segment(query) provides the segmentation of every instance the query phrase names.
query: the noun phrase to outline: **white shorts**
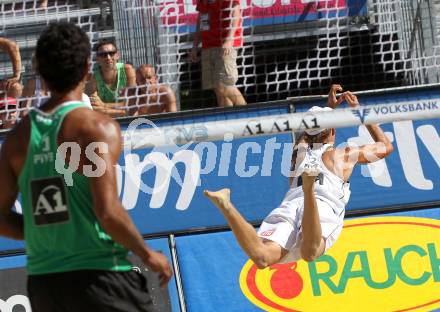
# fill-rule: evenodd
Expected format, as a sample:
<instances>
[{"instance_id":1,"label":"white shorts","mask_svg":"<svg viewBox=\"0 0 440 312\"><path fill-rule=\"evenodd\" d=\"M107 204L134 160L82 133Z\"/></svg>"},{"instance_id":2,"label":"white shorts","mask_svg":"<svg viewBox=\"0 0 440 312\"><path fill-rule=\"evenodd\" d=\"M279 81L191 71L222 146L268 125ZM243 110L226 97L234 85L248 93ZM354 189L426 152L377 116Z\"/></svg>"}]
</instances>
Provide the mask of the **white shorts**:
<instances>
[{"instance_id":1,"label":"white shorts","mask_svg":"<svg viewBox=\"0 0 440 312\"><path fill-rule=\"evenodd\" d=\"M258 231L258 236L262 239L273 241L277 243L283 248L290 252L279 262L281 263L292 262L301 259L301 253L300 251L302 239L302 229L301 225L304 207L304 199L301 197L292 200L283 202L280 207L273 210L263 221ZM337 215L330 204L317 198L316 198L321 223L322 235L325 241L325 252L331 247L339 236L343 226L343 220L344 214Z\"/></svg>"}]
</instances>

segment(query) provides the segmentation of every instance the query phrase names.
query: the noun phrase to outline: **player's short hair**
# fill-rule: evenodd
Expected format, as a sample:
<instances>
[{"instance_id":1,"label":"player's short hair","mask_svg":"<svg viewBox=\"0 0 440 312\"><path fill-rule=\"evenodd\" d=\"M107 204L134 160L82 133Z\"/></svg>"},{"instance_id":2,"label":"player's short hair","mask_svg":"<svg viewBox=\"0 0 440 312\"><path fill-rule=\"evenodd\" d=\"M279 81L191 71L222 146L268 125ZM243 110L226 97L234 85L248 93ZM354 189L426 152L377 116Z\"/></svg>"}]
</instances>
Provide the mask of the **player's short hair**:
<instances>
[{"instance_id":1,"label":"player's short hair","mask_svg":"<svg viewBox=\"0 0 440 312\"><path fill-rule=\"evenodd\" d=\"M76 87L88 72L88 64L91 52L90 40L85 32L73 23L65 22L57 22L49 25L42 33L37 43L36 51L37 71L47 84L50 90L61 92L69 91Z\"/></svg>"},{"instance_id":2,"label":"player's short hair","mask_svg":"<svg viewBox=\"0 0 440 312\"><path fill-rule=\"evenodd\" d=\"M99 51L99 50L102 46L110 44L114 46L116 50L118 50L117 47L116 42L112 39L101 39L96 45L95 50L96 52Z\"/></svg>"}]
</instances>

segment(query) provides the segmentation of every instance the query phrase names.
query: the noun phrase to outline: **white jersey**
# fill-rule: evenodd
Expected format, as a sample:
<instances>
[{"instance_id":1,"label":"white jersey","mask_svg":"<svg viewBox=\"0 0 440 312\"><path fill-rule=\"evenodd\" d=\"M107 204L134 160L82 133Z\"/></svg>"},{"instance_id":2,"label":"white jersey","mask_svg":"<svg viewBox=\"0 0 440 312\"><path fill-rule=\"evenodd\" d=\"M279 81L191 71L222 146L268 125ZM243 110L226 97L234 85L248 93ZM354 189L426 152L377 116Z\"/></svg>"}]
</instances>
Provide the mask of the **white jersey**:
<instances>
[{"instance_id":1,"label":"white jersey","mask_svg":"<svg viewBox=\"0 0 440 312\"><path fill-rule=\"evenodd\" d=\"M338 216L345 211L345 206L348 202L350 195L349 183L344 181L329 170L322 161L322 156L325 151L333 145L329 144L325 144L318 148L308 148L303 161L299 165L293 182L283 201L287 201L304 196L302 189L302 181L301 174L304 169L304 165L307 163L313 162L318 168L320 172L315 181L314 189L316 198L324 201L330 204L333 208Z\"/></svg>"},{"instance_id":2,"label":"white jersey","mask_svg":"<svg viewBox=\"0 0 440 312\"><path fill-rule=\"evenodd\" d=\"M350 197L349 183L345 183L343 180L327 169L322 160L322 154L332 145L326 144L319 148L313 149L307 148L304 159L295 172L295 177L292 184L280 206L272 211L263 221L258 231L258 235L261 239L275 242L283 248L289 251L285 257L279 261L282 263L296 261L301 258L302 230L302 220L304 212L304 194L302 188L302 181L301 174L305 168L312 169L316 169L319 173L316 177L314 189L322 232L322 236L325 240L325 252L335 243L342 230L345 207Z\"/></svg>"}]
</instances>

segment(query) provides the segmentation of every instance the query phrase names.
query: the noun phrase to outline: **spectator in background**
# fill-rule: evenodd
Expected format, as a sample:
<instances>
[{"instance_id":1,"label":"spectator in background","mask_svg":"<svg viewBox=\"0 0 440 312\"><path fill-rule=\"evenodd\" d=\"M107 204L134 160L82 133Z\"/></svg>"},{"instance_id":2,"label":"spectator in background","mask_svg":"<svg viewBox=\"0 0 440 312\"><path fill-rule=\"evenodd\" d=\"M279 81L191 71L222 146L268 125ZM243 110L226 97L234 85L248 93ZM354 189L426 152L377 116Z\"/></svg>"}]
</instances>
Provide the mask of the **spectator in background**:
<instances>
[{"instance_id":1,"label":"spectator in background","mask_svg":"<svg viewBox=\"0 0 440 312\"><path fill-rule=\"evenodd\" d=\"M0 97L7 97L16 98L21 96L22 90L22 85L20 84L21 70L21 58L19 48L17 44L13 41L5 38L0 38L0 52L6 52L9 56L13 69L13 76L9 78L4 79L0 79Z\"/></svg>"},{"instance_id":2,"label":"spectator in background","mask_svg":"<svg viewBox=\"0 0 440 312\"><path fill-rule=\"evenodd\" d=\"M48 100L48 98L50 95L49 89L46 83L37 72L37 65L35 55L34 53L32 56L32 69L33 77L27 80L23 90L23 97L27 98L22 102L21 106L30 108L33 107L39 107ZM92 109L91 101L87 95L83 92L82 97L83 102L91 109Z\"/></svg>"},{"instance_id":3,"label":"spectator in background","mask_svg":"<svg viewBox=\"0 0 440 312\"><path fill-rule=\"evenodd\" d=\"M136 71L136 82L139 87L138 92L139 106L138 111L138 115L142 115L166 112L177 112L176 103L176 98L172 89L167 84L159 84L157 76L152 65L148 64L142 64Z\"/></svg>"},{"instance_id":4,"label":"spectator in background","mask_svg":"<svg viewBox=\"0 0 440 312\"><path fill-rule=\"evenodd\" d=\"M191 53L191 60L195 63L198 59L197 54L200 40L202 44L201 54L202 80L202 89L214 89L219 107L238 105L246 105L246 102L241 93L235 85L238 79L237 60L237 49L242 46L243 39L242 34L240 0L198 0L196 9L199 13L197 23L197 29L194 35L193 47Z\"/></svg>"},{"instance_id":5,"label":"spectator in background","mask_svg":"<svg viewBox=\"0 0 440 312\"><path fill-rule=\"evenodd\" d=\"M96 55L96 62L90 84L90 89L88 93L94 110L102 112L114 117L121 117L131 113L128 109L127 104L122 101L118 101L118 97L126 92L126 88L136 87L136 76L135 71L132 65L126 64L119 62L119 54L115 43L107 40L103 40L98 43ZM128 95L131 95L135 90L136 89L128 90Z\"/></svg>"}]
</instances>

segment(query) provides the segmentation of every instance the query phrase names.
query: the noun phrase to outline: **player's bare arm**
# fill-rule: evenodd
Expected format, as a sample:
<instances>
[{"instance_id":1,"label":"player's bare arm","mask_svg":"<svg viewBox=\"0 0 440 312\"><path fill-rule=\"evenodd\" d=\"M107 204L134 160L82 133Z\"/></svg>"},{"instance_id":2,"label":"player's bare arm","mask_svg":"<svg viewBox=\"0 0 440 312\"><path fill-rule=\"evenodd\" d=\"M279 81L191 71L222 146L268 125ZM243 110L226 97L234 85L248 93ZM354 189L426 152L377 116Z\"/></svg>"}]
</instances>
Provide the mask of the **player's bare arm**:
<instances>
[{"instance_id":1,"label":"player's bare arm","mask_svg":"<svg viewBox=\"0 0 440 312\"><path fill-rule=\"evenodd\" d=\"M83 116L77 116L79 112L73 112L71 117L88 121L83 125L79 132L81 150L84 151L87 146L94 142L104 142L108 147L108 152L97 149L94 151L101 159L105 165L105 169L104 173L98 177L93 177L89 178L93 196L94 209L98 220L106 233L107 233L117 242L140 257L144 263L154 271L159 273L162 286L166 285L172 275L171 268L165 256L157 252L152 250L146 246L142 237L131 220L119 199L117 193L116 175L115 166L119 158L122 144L120 134L119 125L109 117L91 111L86 113L94 117L85 119Z\"/></svg>"},{"instance_id":2,"label":"player's bare arm","mask_svg":"<svg viewBox=\"0 0 440 312\"><path fill-rule=\"evenodd\" d=\"M18 194L17 179L18 179L17 175L14 171L11 161L13 158L13 151L15 143L14 140L14 136L8 136L5 141L4 141L0 150L0 185L2 185L2 190L0 193L0 235L13 239L21 240L25 237L23 232L24 228L22 215L17 213L12 210L13 206Z\"/></svg>"},{"instance_id":3,"label":"player's bare arm","mask_svg":"<svg viewBox=\"0 0 440 312\"><path fill-rule=\"evenodd\" d=\"M366 125L366 127L375 142L371 144L366 144L359 147L346 147L344 155L344 161L350 165L348 166L353 166L358 163L364 164L367 163L371 163L384 158L388 156L393 150L393 146L388 138L383 131L379 126L375 124ZM344 98L347 102L350 107L357 107L360 105L358 100L356 96L348 91L344 93Z\"/></svg>"},{"instance_id":4,"label":"player's bare arm","mask_svg":"<svg viewBox=\"0 0 440 312\"><path fill-rule=\"evenodd\" d=\"M8 53L11 63L12 61L13 71L13 76L7 80L7 84L6 88L10 88L13 84L19 82L19 81L21 74L21 58L18 45L13 41L5 38L0 38L0 51L4 51Z\"/></svg>"}]
</instances>

